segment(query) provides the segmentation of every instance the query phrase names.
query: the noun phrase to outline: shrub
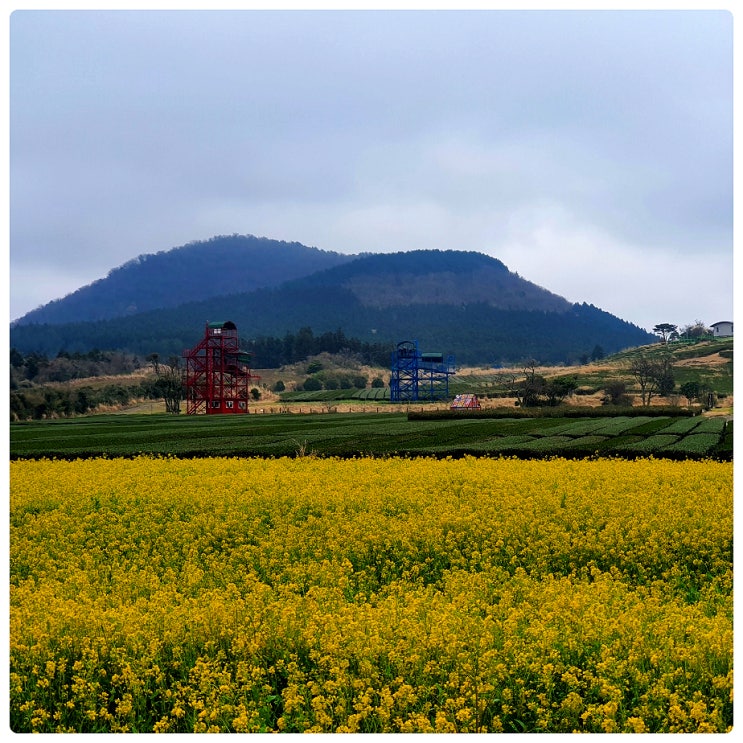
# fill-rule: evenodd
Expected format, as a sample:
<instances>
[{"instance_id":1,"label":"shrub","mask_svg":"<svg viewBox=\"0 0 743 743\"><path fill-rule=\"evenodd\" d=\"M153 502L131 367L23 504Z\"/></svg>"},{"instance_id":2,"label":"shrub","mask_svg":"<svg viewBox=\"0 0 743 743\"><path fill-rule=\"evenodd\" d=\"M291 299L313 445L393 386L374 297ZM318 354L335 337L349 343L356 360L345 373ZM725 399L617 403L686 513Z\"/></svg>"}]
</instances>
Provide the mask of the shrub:
<instances>
[{"instance_id":1,"label":"shrub","mask_svg":"<svg viewBox=\"0 0 743 743\"><path fill-rule=\"evenodd\" d=\"M678 436L663 434L655 434L634 443L624 445L618 449L623 452L634 453L641 453L645 454L655 452L665 448L679 440Z\"/></svg>"},{"instance_id":2,"label":"shrub","mask_svg":"<svg viewBox=\"0 0 743 743\"><path fill-rule=\"evenodd\" d=\"M602 400L602 404L607 405L621 405L626 406L629 402L629 397L626 393L626 383L620 380L615 380L607 384L604 389L606 394Z\"/></svg>"},{"instance_id":3,"label":"shrub","mask_svg":"<svg viewBox=\"0 0 743 743\"><path fill-rule=\"evenodd\" d=\"M660 431L665 434L687 434L700 425L700 418L683 418L675 420L665 427Z\"/></svg>"},{"instance_id":4,"label":"shrub","mask_svg":"<svg viewBox=\"0 0 743 743\"><path fill-rule=\"evenodd\" d=\"M724 431L726 422L724 418L705 418L698 425L694 432L697 433L708 433L722 435Z\"/></svg>"},{"instance_id":5,"label":"shrub","mask_svg":"<svg viewBox=\"0 0 743 743\"><path fill-rule=\"evenodd\" d=\"M652 420L647 417L633 417L624 416L602 421L602 425L592 433L599 435L619 436L643 423Z\"/></svg>"},{"instance_id":6,"label":"shrub","mask_svg":"<svg viewBox=\"0 0 743 743\"><path fill-rule=\"evenodd\" d=\"M663 452L676 452L691 455L697 455L699 456L711 453L719 442L719 436L707 433L693 433L670 445L663 447Z\"/></svg>"}]
</instances>

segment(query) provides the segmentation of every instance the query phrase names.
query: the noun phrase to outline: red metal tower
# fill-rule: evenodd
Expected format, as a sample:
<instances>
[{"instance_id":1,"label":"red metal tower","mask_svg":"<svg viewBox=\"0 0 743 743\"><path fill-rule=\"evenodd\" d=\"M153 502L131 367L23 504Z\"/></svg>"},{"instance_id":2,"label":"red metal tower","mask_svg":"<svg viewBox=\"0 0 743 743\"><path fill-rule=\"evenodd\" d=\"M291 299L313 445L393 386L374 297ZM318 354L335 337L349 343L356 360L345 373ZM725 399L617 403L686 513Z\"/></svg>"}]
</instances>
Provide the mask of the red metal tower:
<instances>
[{"instance_id":1,"label":"red metal tower","mask_svg":"<svg viewBox=\"0 0 743 743\"><path fill-rule=\"evenodd\" d=\"M250 354L239 349L239 339L236 326L232 321L207 323L204 338L193 349L184 351L183 356L186 361L186 414L194 414L202 412L209 414L242 414L248 412L249 385L251 380L260 378L251 374L250 367Z\"/></svg>"}]
</instances>

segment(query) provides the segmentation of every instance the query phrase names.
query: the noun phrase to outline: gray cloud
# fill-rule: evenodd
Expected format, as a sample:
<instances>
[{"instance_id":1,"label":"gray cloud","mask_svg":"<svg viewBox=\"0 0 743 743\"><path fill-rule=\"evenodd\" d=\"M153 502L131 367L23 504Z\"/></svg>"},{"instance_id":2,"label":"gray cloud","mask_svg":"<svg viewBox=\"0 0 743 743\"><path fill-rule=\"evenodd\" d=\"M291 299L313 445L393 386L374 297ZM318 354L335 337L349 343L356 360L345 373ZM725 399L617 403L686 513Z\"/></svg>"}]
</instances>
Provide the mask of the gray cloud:
<instances>
[{"instance_id":1,"label":"gray cloud","mask_svg":"<svg viewBox=\"0 0 743 743\"><path fill-rule=\"evenodd\" d=\"M658 322L714 321L732 316L732 15L721 11L544 12L540 11L270 11L130 12L16 11L11 17L11 318L91 281L132 257L219 234L250 233L348 252L435 248L479 250L501 258L511 269L574 301L588 301L647 328ZM714 290L678 291L700 275L700 264L718 277Z\"/></svg>"}]
</instances>

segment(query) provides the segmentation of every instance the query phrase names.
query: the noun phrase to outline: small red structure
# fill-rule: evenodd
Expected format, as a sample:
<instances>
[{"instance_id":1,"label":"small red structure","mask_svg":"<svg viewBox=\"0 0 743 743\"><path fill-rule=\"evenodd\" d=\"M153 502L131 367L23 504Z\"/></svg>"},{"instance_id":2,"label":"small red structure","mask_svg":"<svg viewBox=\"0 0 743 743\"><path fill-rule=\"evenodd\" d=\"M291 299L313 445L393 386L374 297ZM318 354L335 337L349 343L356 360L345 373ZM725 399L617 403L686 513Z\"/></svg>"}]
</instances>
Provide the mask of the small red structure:
<instances>
[{"instance_id":1,"label":"small red structure","mask_svg":"<svg viewBox=\"0 0 743 743\"><path fill-rule=\"evenodd\" d=\"M202 412L209 414L242 414L248 412L249 385L251 380L260 378L251 374L250 367L251 356L248 352L240 350L236 325L232 321L207 323L204 337L201 342L192 349L184 352L183 356L186 362L186 414L196 414Z\"/></svg>"},{"instance_id":2,"label":"small red structure","mask_svg":"<svg viewBox=\"0 0 743 743\"><path fill-rule=\"evenodd\" d=\"M451 410L470 410L474 409L479 410L481 407L479 400L475 394L467 393L465 394L460 394L455 397L450 407Z\"/></svg>"}]
</instances>

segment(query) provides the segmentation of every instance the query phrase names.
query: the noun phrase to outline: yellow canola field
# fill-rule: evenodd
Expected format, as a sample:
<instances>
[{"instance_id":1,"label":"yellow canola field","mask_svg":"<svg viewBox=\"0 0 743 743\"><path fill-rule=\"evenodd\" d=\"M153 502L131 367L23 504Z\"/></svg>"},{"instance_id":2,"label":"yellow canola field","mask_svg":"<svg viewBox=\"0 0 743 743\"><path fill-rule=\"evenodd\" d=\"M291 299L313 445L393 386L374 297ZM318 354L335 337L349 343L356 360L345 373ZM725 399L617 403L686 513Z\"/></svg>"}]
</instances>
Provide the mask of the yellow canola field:
<instances>
[{"instance_id":1,"label":"yellow canola field","mask_svg":"<svg viewBox=\"0 0 743 743\"><path fill-rule=\"evenodd\" d=\"M732 727L732 610L733 469L731 463L653 461L522 461L506 459L166 459L141 457L129 460L15 461L10 463L10 722L15 732L249 732L253 731L378 732L727 732Z\"/></svg>"}]
</instances>

